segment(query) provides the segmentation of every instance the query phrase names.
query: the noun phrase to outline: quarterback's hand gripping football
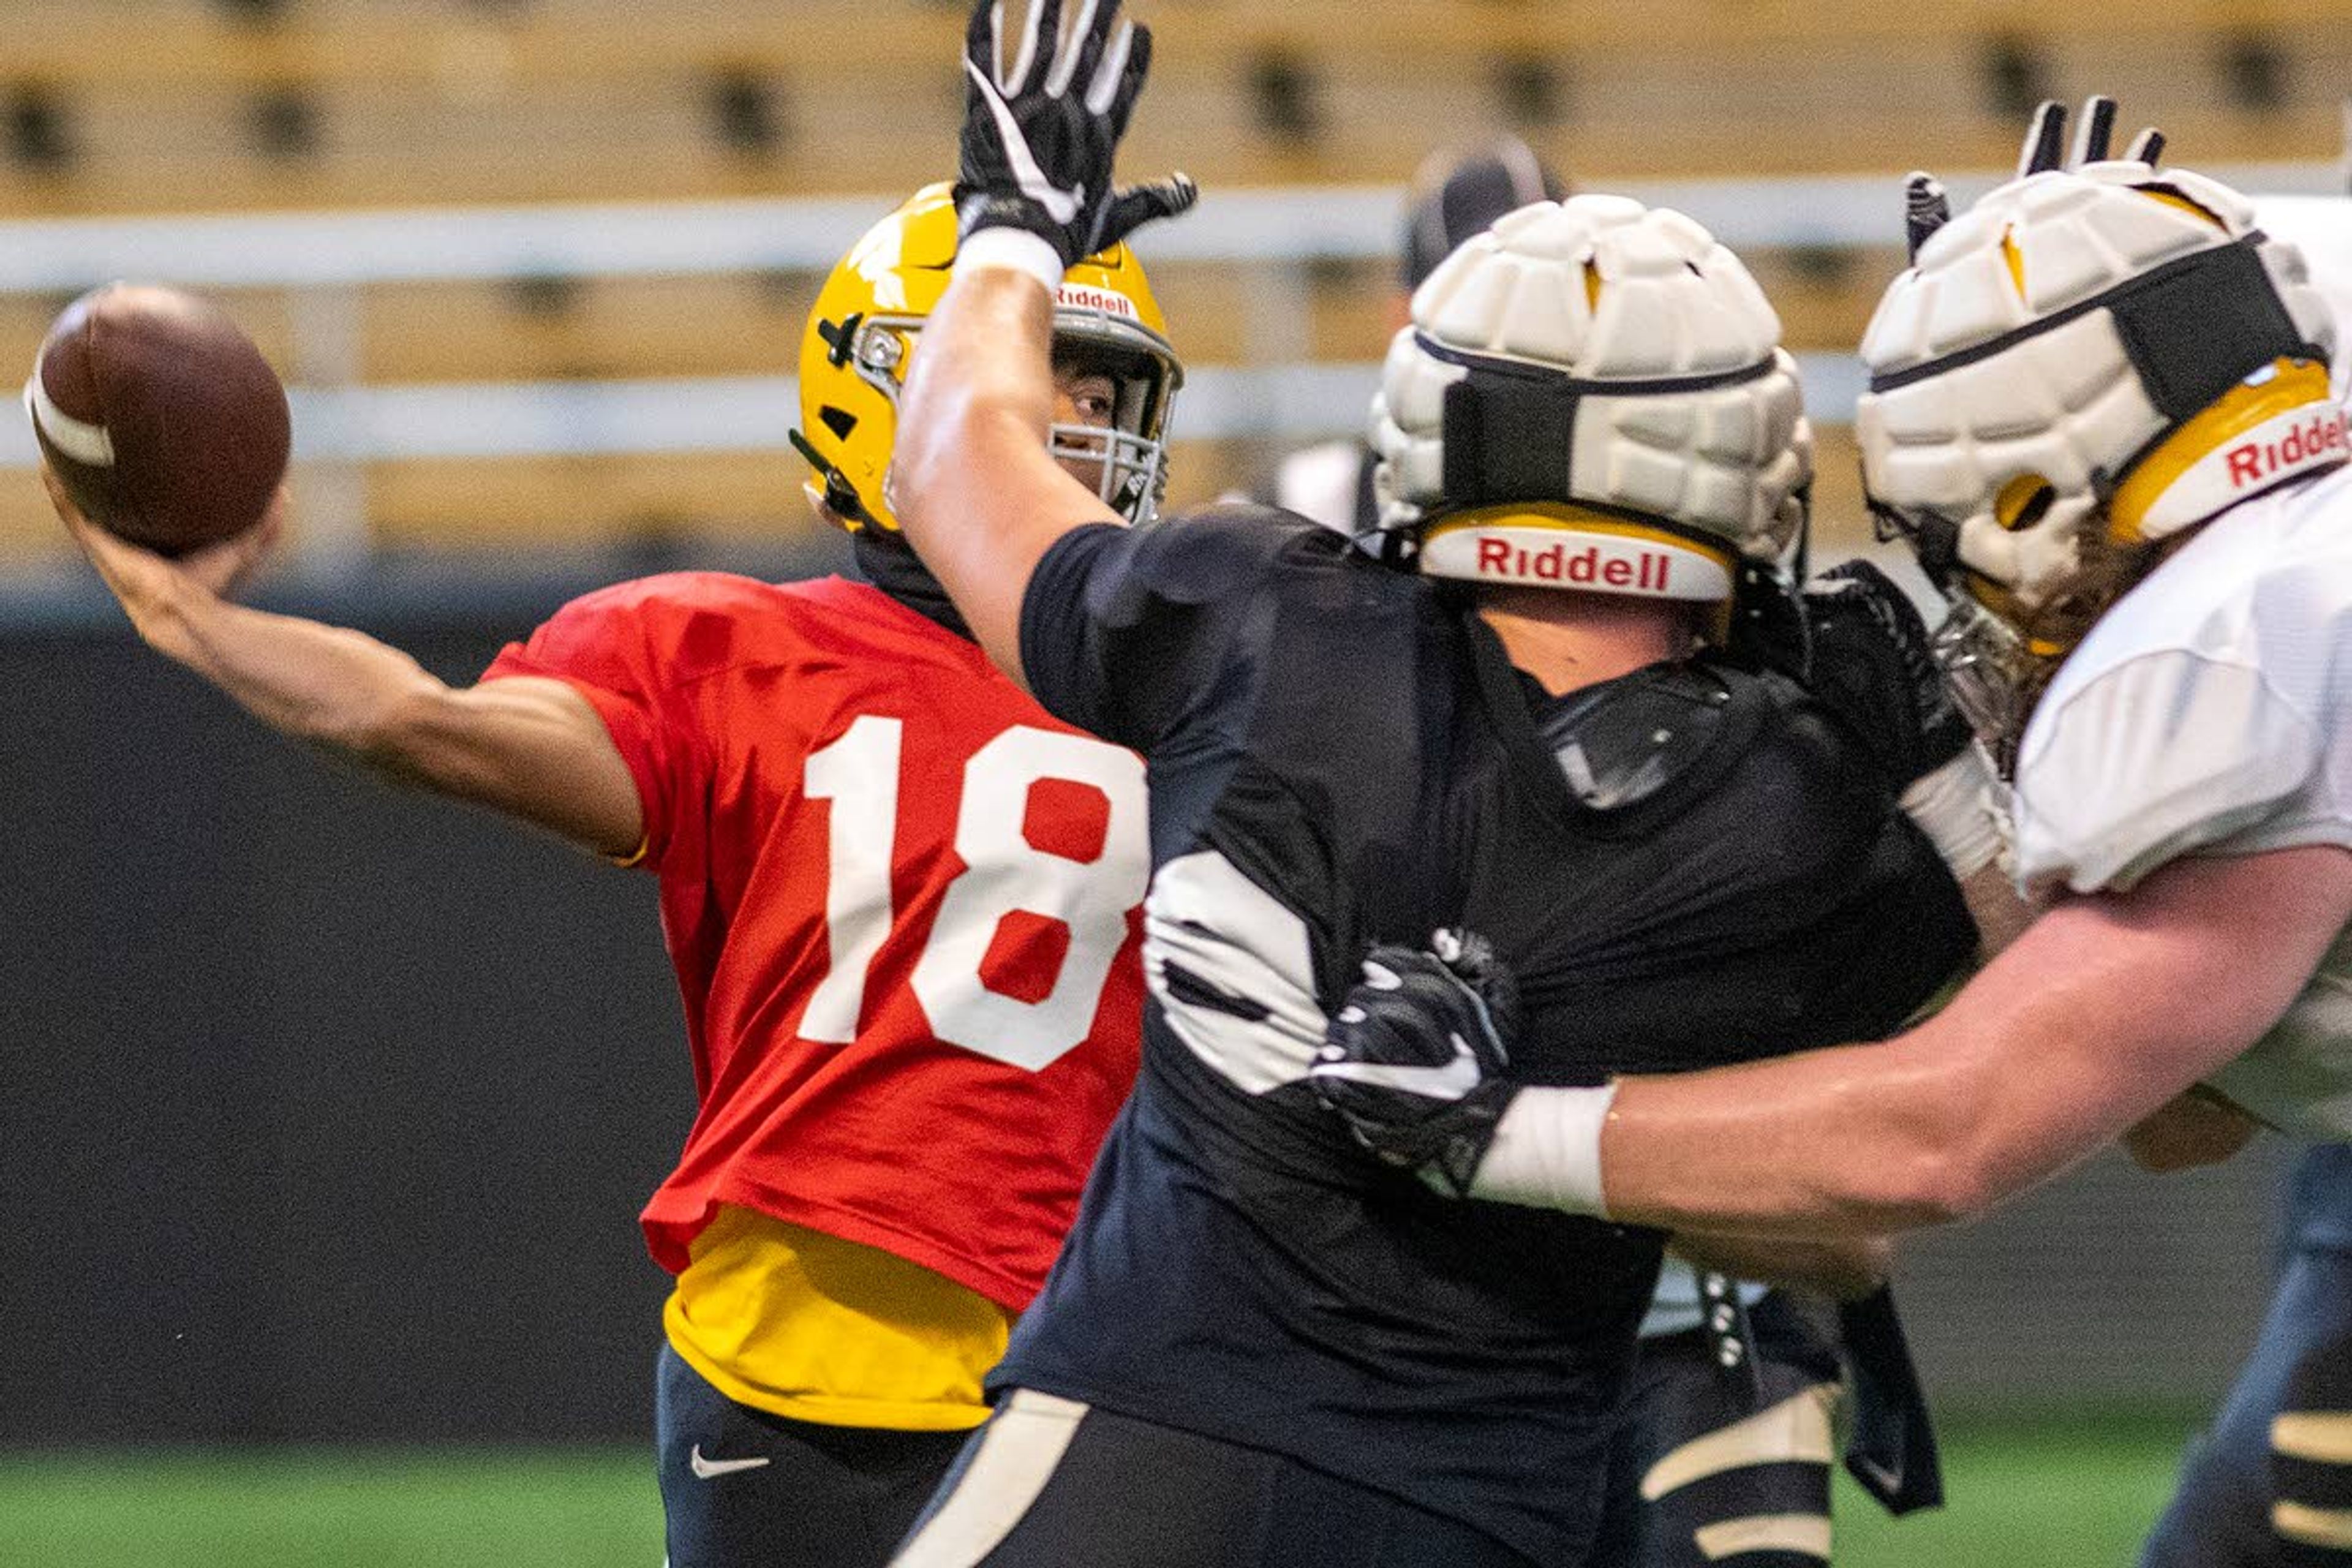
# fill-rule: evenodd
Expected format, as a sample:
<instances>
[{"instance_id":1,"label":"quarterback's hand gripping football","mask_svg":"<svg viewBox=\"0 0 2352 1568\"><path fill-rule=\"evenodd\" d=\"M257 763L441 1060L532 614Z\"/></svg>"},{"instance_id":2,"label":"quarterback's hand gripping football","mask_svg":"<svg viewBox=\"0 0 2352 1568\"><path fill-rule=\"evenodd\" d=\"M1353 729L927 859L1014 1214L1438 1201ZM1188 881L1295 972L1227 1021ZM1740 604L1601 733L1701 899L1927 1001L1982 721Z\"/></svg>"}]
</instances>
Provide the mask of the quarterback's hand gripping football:
<instances>
[{"instance_id":1,"label":"quarterback's hand gripping football","mask_svg":"<svg viewBox=\"0 0 2352 1568\"><path fill-rule=\"evenodd\" d=\"M228 598L236 593L259 566L282 533L289 499L281 486L259 523L243 532L172 559L117 537L84 516L54 472L46 467L40 471L58 517L142 633L167 609L197 599Z\"/></svg>"},{"instance_id":2,"label":"quarterback's hand gripping football","mask_svg":"<svg viewBox=\"0 0 2352 1568\"><path fill-rule=\"evenodd\" d=\"M1504 1037L1517 1026L1517 992L1510 975L1479 938L1442 931L1430 952L1385 943L1374 947L1362 964L1363 976L1328 1024L1327 1041L1309 1068L1312 1086L1324 1105L1344 1120L1358 1141L1386 1163L1410 1168L1456 1196L1465 1195L1517 1086L1502 1076L1508 1058Z\"/></svg>"},{"instance_id":3,"label":"quarterback's hand gripping football","mask_svg":"<svg viewBox=\"0 0 2352 1568\"><path fill-rule=\"evenodd\" d=\"M1018 57L1006 66L1003 52L1003 0L980 0L971 19L965 61L967 103L955 196L963 237L985 228L1013 228L1035 235L1053 247L1064 268L1121 240L1141 224L1185 211L1198 195L1185 174L1115 193L1112 186L1114 156L1144 82L1151 52L1150 30L1118 19L1118 0L1086 0L1065 37L1059 26L1060 0L1030 0Z\"/></svg>"}]
</instances>

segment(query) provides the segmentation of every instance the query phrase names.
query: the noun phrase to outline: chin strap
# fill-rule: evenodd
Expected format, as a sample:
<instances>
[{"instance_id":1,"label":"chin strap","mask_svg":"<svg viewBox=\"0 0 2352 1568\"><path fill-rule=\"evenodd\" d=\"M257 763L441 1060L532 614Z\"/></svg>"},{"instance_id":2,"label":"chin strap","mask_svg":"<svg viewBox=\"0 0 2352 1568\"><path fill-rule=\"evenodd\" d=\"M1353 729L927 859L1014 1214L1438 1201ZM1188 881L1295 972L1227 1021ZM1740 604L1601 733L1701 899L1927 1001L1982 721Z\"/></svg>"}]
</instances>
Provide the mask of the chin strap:
<instances>
[{"instance_id":1,"label":"chin strap","mask_svg":"<svg viewBox=\"0 0 2352 1568\"><path fill-rule=\"evenodd\" d=\"M1854 1418L1843 1462L1858 1483L1893 1515L1941 1505L1944 1500L1939 1456L1931 1416L1889 1289L1883 1287L1866 1298L1840 1304L1839 1315L1843 1356L1853 1394Z\"/></svg>"}]
</instances>

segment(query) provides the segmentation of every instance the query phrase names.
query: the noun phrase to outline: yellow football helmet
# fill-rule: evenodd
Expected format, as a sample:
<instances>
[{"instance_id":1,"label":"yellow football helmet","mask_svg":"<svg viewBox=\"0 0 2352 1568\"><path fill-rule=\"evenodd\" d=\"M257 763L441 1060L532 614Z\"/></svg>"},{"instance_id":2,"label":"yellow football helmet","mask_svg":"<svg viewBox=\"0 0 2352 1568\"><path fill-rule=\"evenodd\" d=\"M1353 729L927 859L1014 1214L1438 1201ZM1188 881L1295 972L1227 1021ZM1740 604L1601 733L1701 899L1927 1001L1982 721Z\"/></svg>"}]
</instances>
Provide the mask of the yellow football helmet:
<instances>
[{"instance_id":1,"label":"yellow football helmet","mask_svg":"<svg viewBox=\"0 0 2352 1568\"><path fill-rule=\"evenodd\" d=\"M949 184L928 185L868 231L833 270L820 292L803 336L798 372L802 425L790 437L815 471L807 493L854 532L867 526L898 531L884 495L884 480L895 447L898 399L921 326L948 288L958 242L957 216ZM1048 447L1054 454L1099 465L1101 499L1137 524L1150 521L1166 487L1164 432L1182 373L1142 267L1124 242L1071 267L1057 291L1055 311L1055 353L1075 352L1111 375L1118 389L1110 430L1075 425L1053 425Z\"/></svg>"}]
</instances>

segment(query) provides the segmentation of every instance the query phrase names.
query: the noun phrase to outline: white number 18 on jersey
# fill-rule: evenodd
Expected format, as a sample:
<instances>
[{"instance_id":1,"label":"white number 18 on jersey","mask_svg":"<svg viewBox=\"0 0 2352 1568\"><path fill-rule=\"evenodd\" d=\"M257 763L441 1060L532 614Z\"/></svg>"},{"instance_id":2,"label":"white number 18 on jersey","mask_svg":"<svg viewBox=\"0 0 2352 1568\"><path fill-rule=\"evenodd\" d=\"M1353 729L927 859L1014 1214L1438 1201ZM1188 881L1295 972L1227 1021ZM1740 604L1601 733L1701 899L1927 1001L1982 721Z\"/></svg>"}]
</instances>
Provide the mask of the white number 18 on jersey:
<instances>
[{"instance_id":1,"label":"white number 18 on jersey","mask_svg":"<svg viewBox=\"0 0 2352 1568\"><path fill-rule=\"evenodd\" d=\"M937 1038L1025 1069L1039 1070L1082 1041L1093 1025L1106 980L1128 933L1128 915L1144 896L1149 876L1144 773L1140 760L1122 749L1086 736L1015 725L982 746L964 764L952 847L967 867L948 887L910 984ZM798 1032L809 1040L845 1043L856 1037L870 965L893 926L891 875L898 826L898 783L905 720L866 716L805 762L805 794L831 803L826 920L831 966L807 1005ZM1069 943L1049 993L1033 1002L988 989L981 970L1001 921L1016 910L1055 921L1066 927ZM1050 779L1098 790L1108 807L1102 851L1085 862L1035 847L1024 831L1031 789Z\"/></svg>"}]
</instances>

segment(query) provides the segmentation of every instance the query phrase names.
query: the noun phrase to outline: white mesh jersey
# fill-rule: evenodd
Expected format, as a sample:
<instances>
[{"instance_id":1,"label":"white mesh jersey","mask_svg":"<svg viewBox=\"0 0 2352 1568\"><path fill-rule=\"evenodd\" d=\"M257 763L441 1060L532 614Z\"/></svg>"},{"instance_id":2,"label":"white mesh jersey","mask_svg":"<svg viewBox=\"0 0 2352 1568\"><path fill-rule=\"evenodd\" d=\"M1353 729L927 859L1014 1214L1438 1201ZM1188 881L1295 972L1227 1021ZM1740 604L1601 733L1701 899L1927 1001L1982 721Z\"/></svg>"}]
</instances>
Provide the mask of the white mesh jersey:
<instances>
[{"instance_id":1,"label":"white mesh jersey","mask_svg":"<svg viewBox=\"0 0 2352 1568\"><path fill-rule=\"evenodd\" d=\"M2107 613L2063 667L2030 722L2020 756L2016 801L2018 877L2029 885L2123 891L2162 865L2186 855L2237 855L2326 843L2352 847L2352 468L2339 468L2306 483L2244 503L2207 527ZM2235 1101L2285 1132L2326 1141L2352 1141L2352 931L2335 942L2305 990L2273 1030L2210 1081Z\"/></svg>"}]
</instances>

